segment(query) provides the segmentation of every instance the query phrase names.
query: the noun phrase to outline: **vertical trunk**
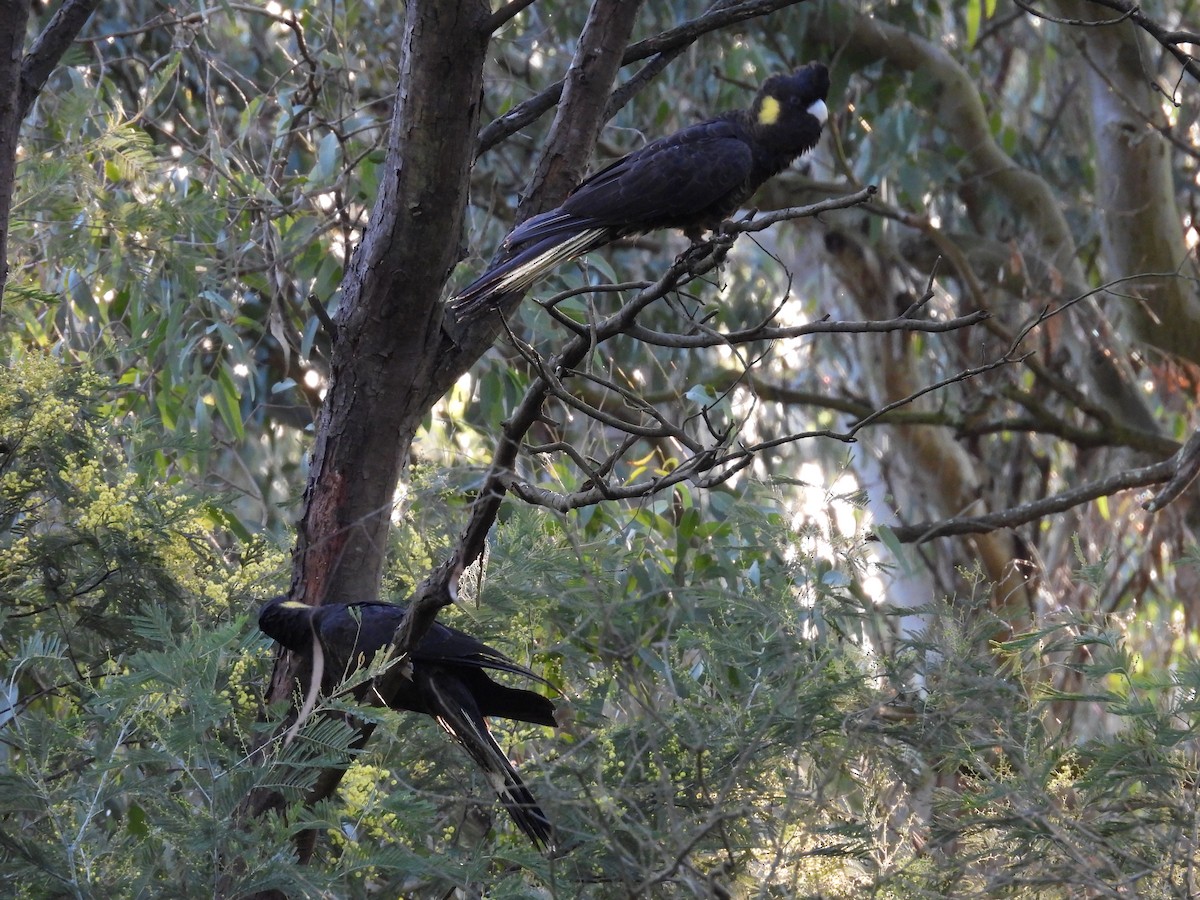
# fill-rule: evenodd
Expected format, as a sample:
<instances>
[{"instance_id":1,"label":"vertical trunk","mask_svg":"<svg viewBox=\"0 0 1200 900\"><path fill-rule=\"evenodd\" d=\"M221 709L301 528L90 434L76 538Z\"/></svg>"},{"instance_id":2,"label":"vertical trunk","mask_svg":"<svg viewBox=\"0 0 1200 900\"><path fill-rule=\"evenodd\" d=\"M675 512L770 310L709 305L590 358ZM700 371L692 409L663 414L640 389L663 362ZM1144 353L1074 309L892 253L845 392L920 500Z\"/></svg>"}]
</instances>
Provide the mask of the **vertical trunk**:
<instances>
[{"instance_id":1,"label":"vertical trunk","mask_svg":"<svg viewBox=\"0 0 1200 900\"><path fill-rule=\"evenodd\" d=\"M1184 242L1167 142L1152 126L1166 127L1161 98L1153 90L1155 60L1136 24L1126 21L1112 26L1083 29L1073 33L1087 61L1092 133L1095 141L1096 183L1100 229L1108 276L1115 278L1144 273L1197 273L1186 261L1189 254ZM1148 277L1122 289L1138 294L1138 302L1123 301L1123 317L1131 337L1194 362L1200 362L1200 307L1188 280L1172 277ZM1086 19L1096 18L1097 8L1069 3L1068 10Z\"/></svg>"},{"instance_id":2,"label":"vertical trunk","mask_svg":"<svg viewBox=\"0 0 1200 900\"><path fill-rule=\"evenodd\" d=\"M485 0L460 0L454 3L425 0L407 4L402 60L385 172L370 223L345 279L328 392L316 429L316 440L294 558L293 596L317 605L327 599L370 599L377 593L395 490L417 427L430 406L426 390L442 344L440 290L457 257L469 165L476 131L489 10Z\"/></svg>"},{"instance_id":3,"label":"vertical trunk","mask_svg":"<svg viewBox=\"0 0 1200 900\"><path fill-rule=\"evenodd\" d=\"M8 274L7 252L10 216L15 176L17 138L22 117L20 105L20 73L23 57L23 50L30 5L26 0L0 0L0 304Z\"/></svg>"},{"instance_id":4,"label":"vertical trunk","mask_svg":"<svg viewBox=\"0 0 1200 900\"><path fill-rule=\"evenodd\" d=\"M486 0L411 0L406 5L402 56L383 177L369 224L344 279L327 396L316 424L316 438L293 559L292 596L317 606L326 600L370 600L377 595L395 491L417 427L431 404L429 382L444 347L440 291L457 254L480 98L489 9ZM277 660L267 698L273 703L289 699L301 667L298 658L285 652ZM281 806L281 795L264 787L247 798L246 811L252 816ZM325 770L310 794L310 803L331 794L344 772L339 766ZM301 859L309 859L315 835L311 831L296 836ZM367 724L353 746L364 746L373 727Z\"/></svg>"},{"instance_id":5,"label":"vertical trunk","mask_svg":"<svg viewBox=\"0 0 1200 900\"><path fill-rule=\"evenodd\" d=\"M443 326L442 287L457 258L470 163L475 146L489 10L486 0L414 0L407 5L401 69L383 176L369 225L344 280L328 389L316 426L316 439L293 560L292 598L309 603L374 599L378 592L395 490L419 424L444 391L489 347L495 328L460 329L453 339ZM559 118L578 125L556 140L570 146L563 165L581 171L603 120L602 111L641 0L596 0L591 15L606 11L605 27L586 31L601 50L584 52L578 77L596 88L560 105ZM434 571L416 596L399 645L412 647L450 596L458 571L453 558ZM289 699L300 665L286 652L278 660L268 695L270 703ZM247 799L246 811L252 816L281 805L280 794L263 788ZM341 779L342 768L325 769L308 802L327 796ZM312 853L312 834L297 837L302 860ZM532 202L552 201L544 184ZM373 726L366 725L356 745L364 745Z\"/></svg>"}]
</instances>

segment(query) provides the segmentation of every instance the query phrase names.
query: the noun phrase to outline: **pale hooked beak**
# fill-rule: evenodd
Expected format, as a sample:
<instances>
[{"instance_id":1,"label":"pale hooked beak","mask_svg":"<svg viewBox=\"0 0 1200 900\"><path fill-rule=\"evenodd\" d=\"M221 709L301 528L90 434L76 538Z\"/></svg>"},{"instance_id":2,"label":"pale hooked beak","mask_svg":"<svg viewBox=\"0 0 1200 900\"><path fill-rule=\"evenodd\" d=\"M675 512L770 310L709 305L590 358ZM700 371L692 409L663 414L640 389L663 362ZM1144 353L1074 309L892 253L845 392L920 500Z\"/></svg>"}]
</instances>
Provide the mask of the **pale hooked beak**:
<instances>
[{"instance_id":1,"label":"pale hooked beak","mask_svg":"<svg viewBox=\"0 0 1200 900\"><path fill-rule=\"evenodd\" d=\"M819 99L807 108L807 112L816 118L823 126L828 118L828 109L824 101Z\"/></svg>"}]
</instances>

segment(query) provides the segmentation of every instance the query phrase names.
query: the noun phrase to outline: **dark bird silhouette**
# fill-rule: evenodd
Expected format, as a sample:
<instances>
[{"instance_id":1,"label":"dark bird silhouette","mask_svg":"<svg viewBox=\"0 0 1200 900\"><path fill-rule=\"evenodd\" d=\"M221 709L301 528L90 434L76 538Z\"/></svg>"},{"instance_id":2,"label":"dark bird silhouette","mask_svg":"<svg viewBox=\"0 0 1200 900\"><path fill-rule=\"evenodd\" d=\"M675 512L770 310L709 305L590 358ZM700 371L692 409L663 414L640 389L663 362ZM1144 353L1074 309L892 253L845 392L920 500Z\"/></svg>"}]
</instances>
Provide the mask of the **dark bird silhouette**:
<instances>
[{"instance_id":1,"label":"dark bird silhouette","mask_svg":"<svg viewBox=\"0 0 1200 900\"><path fill-rule=\"evenodd\" d=\"M812 62L789 75L774 75L762 85L750 109L734 111L665 136L625 156L581 182L558 208L528 219L505 237L498 260L482 275L448 302L458 321L469 321L487 312L503 294L526 291L545 271L619 238L663 228L680 228L695 242L707 230L715 229L764 183L817 143L827 117L828 71L824 65Z\"/></svg>"},{"instance_id":2,"label":"dark bird silhouette","mask_svg":"<svg viewBox=\"0 0 1200 900\"><path fill-rule=\"evenodd\" d=\"M545 679L462 631L435 623L412 652L410 677L402 677L392 695L379 698L391 708L430 715L460 744L485 773L504 807L537 848L544 851L554 846L553 827L491 733L485 719L491 715L555 728L555 705L547 698L532 691L507 687L489 678L486 669L515 674L550 685ZM310 660L313 680L320 680L322 692L330 693L352 672L369 664L378 651L390 645L408 610L403 606L380 602L338 603L314 607L277 596L259 611L259 629L293 652ZM367 692L364 684L354 695L361 701ZM300 721L312 707L308 702Z\"/></svg>"}]
</instances>

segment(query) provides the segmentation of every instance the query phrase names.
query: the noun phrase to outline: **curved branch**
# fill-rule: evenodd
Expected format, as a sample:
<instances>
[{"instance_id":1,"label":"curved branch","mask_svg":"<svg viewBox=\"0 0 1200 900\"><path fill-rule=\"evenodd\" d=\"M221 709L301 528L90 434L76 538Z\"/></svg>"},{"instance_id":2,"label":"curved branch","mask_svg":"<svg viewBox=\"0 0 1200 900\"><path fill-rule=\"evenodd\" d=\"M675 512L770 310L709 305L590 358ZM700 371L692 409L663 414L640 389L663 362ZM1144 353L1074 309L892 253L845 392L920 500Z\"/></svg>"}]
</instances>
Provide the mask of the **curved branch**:
<instances>
[{"instance_id":1,"label":"curved branch","mask_svg":"<svg viewBox=\"0 0 1200 900\"><path fill-rule=\"evenodd\" d=\"M77 36L99 4L99 0L67 0L56 12L34 42L21 64L19 104L21 119L25 117L48 77Z\"/></svg>"},{"instance_id":2,"label":"curved branch","mask_svg":"<svg viewBox=\"0 0 1200 900\"><path fill-rule=\"evenodd\" d=\"M806 0L748 0L740 3L715 5L709 12L649 39L630 45L621 58L621 66L661 54L669 54L687 47L703 35L749 19L763 16ZM562 95L564 83L561 79L493 121L480 131L475 152L476 158L510 136L538 119L557 104ZM623 95L621 102L628 102L628 95Z\"/></svg>"},{"instance_id":3,"label":"curved branch","mask_svg":"<svg viewBox=\"0 0 1200 900\"><path fill-rule=\"evenodd\" d=\"M1175 471L1165 487L1150 501L1142 505L1145 510L1152 513L1160 511L1180 496L1193 482L1200 473L1200 430L1197 430L1170 460L1175 465Z\"/></svg>"},{"instance_id":4,"label":"curved branch","mask_svg":"<svg viewBox=\"0 0 1200 900\"><path fill-rule=\"evenodd\" d=\"M563 513L607 500L635 499L651 496L667 488L693 479L707 488L727 480L751 462L754 454L743 452L730 455L718 455L718 447L693 456L666 474L637 482L603 485L596 483L581 491L561 493L533 486L511 474L505 478L505 485L511 493L528 503L556 510ZM697 477L727 464L733 464L729 469L702 480Z\"/></svg>"},{"instance_id":5,"label":"curved branch","mask_svg":"<svg viewBox=\"0 0 1200 900\"><path fill-rule=\"evenodd\" d=\"M511 0L496 11L484 26L489 33L497 30L534 2L536 0Z\"/></svg>"},{"instance_id":6,"label":"curved branch","mask_svg":"<svg viewBox=\"0 0 1200 900\"><path fill-rule=\"evenodd\" d=\"M683 349L739 344L757 341L795 338L818 334L917 332L928 333L940 333L964 329L983 322L992 316L988 311L977 311L966 315L944 320L915 319L902 316L884 320L858 320L834 321L823 319L797 326L759 326L755 328L723 333L678 334L654 330L639 325L633 326L625 332L628 336L652 345Z\"/></svg>"},{"instance_id":7,"label":"curved branch","mask_svg":"<svg viewBox=\"0 0 1200 900\"><path fill-rule=\"evenodd\" d=\"M921 543L940 537L959 535L989 533L1000 529L1017 527L1052 514L1061 513L1093 500L1127 490L1167 481L1181 471L1180 454L1158 463L1127 470L1052 496L993 513L972 517L954 517L936 522L890 527L899 543Z\"/></svg>"},{"instance_id":8,"label":"curved branch","mask_svg":"<svg viewBox=\"0 0 1200 900\"><path fill-rule=\"evenodd\" d=\"M1200 44L1200 33L1167 29L1143 13L1140 4L1123 0L1085 0L1085 2L1111 10L1121 14L1116 18L1090 22L1074 21L1067 24L1078 25L1107 25L1130 20L1149 35L1177 60L1183 69L1196 80L1200 82L1200 63L1190 54L1181 49L1180 44ZM1053 18L1032 8L1028 3L1017 0L1017 5L1029 13L1042 18Z\"/></svg>"}]
</instances>

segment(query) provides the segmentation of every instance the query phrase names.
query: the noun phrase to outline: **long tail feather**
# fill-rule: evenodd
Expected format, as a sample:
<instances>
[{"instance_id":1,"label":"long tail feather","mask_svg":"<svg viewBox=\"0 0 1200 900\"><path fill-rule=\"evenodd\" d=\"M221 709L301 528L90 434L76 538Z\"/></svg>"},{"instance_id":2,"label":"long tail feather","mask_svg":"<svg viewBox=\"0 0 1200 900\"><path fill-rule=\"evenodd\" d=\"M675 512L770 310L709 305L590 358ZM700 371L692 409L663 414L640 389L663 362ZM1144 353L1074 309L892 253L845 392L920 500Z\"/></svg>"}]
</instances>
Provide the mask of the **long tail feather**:
<instances>
[{"instance_id":1,"label":"long tail feather","mask_svg":"<svg viewBox=\"0 0 1200 900\"><path fill-rule=\"evenodd\" d=\"M533 243L493 267L449 301L449 306L459 322L466 322L478 318L492 307L494 298L502 294L527 290L540 275L560 264L583 254L608 242L611 237L610 230L602 228L590 228L571 235L555 235Z\"/></svg>"},{"instance_id":2,"label":"long tail feather","mask_svg":"<svg viewBox=\"0 0 1200 900\"><path fill-rule=\"evenodd\" d=\"M469 699L457 696L453 685L444 683L437 678L429 678L425 686L438 708L437 721L466 751L485 773L502 804L520 829L540 851L552 850L555 844L553 827L518 773L491 734L484 719L477 710L471 708Z\"/></svg>"}]
</instances>

